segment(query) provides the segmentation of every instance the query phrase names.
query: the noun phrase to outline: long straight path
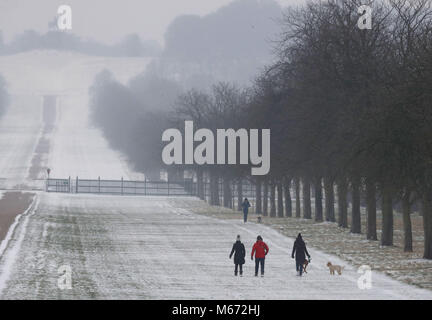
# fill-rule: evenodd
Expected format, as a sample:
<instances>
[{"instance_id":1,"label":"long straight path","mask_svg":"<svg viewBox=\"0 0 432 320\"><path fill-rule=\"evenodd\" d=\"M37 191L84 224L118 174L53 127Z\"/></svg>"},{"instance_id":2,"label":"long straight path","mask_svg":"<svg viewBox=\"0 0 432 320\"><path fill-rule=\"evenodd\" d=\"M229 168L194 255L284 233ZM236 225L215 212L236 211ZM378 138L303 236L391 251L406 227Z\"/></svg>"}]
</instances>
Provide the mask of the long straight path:
<instances>
[{"instance_id":1,"label":"long straight path","mask_svg":"<svg viewBox=\"0 0 432 320\"><path fill-rule=\"evenodd\" d=\"M225 221L194 214L182 209L176 209L176 199L160 197L137 197L47 194L41 192L33 210L24 215L0 261L0 286L1 298L76 299L115 299L358 299L432 299L432 292L406 285L377 273L372 273L372 290L362 290L358 288L357 281L360 275L353 268L336 258L310 248L313 259L307 274L301 278L296 276L293 261L290 257L293 240L282 235L269 227L252 223L244 224L240 221ZM271 248L266 263L265 278L254 277L254 266L249 256L251 248L259 233ZM247 249L246 261L243 278L233 276L233 262L227 258L237 233L241 235ZM71 267L72 288L63 290L58 287L59 269L63 266ZM325 266L327 261L347 266L342 276L331 276Z\"/></svg>"},{"instance_id":2,"label":"long straight path","mask_svg":"<svg viewBox=\"0 0 432 320\"><path fill-rule=\"evenodd\" d=\"M124 83L144 70L150 58L119 58L91 57L74 53L51 51L32 51L25 53L0 57L0 73L5 79L8 85L7 89L10 95L10 105L6 113L0 120L0 189L43 187L43 181L46 177L46 168L50 168L52 177L65 178L79 176L86 178L130 178L144 178L129 167L123 156L110 148L101 131L91 125L89 118L89 90L97 74L106 69L112 72L117 80Z\"/></svg>"}]
</instances>

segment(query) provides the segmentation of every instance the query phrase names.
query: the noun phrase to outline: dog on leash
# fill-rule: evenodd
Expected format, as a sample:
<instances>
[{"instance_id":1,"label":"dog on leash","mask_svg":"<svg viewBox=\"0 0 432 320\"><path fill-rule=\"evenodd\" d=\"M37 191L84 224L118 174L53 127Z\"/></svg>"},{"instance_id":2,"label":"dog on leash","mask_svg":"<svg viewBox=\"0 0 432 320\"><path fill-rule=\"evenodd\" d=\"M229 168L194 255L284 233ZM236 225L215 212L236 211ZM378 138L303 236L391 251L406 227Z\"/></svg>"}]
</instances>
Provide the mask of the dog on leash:
<instances>
[{"instance_id":1,"label":"dog on leash","mask_svg":"<svg viewBox=\"0 0 432 320\"><path fill-rule=\"evenodd\" d=\"M310 262L310 261L306 259L303 264L303 272L306 273L307 273L306 269L308 265Z\"/></svg>"},{"instance_id":2,"label":"dog on leash","mask_svg":"<svg viewBox=\"0 0 432 320\"><path fill-rule=\"evenodd\" d=\"M344 268L344 266L337 265L333 265L330 261L329 263L328 261L327 266L329 269L331 275L333 275L335 274L335 270L339 275L341 275Z\"/></svg>"}]
</instances>

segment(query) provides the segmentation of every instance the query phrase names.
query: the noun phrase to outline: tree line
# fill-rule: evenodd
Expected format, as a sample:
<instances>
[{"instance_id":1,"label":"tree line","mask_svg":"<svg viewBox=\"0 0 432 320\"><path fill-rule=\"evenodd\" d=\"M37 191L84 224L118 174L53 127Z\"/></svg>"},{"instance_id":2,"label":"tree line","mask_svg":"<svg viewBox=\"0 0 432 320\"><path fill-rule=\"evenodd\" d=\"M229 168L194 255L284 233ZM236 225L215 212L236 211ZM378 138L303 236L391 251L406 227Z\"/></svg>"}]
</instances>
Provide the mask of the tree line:
<instances>
[{"instance_id":1,"label":"tree line","mask_svg":"<svg viewBox=\"0 0 432 320\"><path fill-rule=\"evenodd\" d=\"M85 39L71 33L58 30L56 26L57 20L53 20L55 27L49 26L50 30L45 33L39 33L33 30L27 30L17 35L8 42L4 42L2 32L0 29L0 55L11 55L34 50L54 50L76 52L89 55L100 56L125 57L153 57L161 54L161 49L158 43L154 41L144 41L136 34L128 34L116 44L110 45L103 44L93 40Z\"/></svg>"},{"instance_id":2,"label":"tree line","mask_svg":"<svg viewBox=\"0 0 432 320\"><path fill-rule=\"evenodd\" d=\"M373 23L371 30L358 28L358 7L364 3L358 0L309 1L303 6L286 9L280 23L281 29L275 44L275 62L264 69L250 88L241 88L229 83L219 83L207 91L192 89L181 94L171 108L158 115L157 119L164 119L164 129L175 126L182 128L184 120L193 120L196 128L271 128L271 172L264 177L250 176L250 168L246 165L227 166L191 165L165 169L180 172L186 169L194 171L199 195L203 199L203 180L208 179L210 183L210 204L231 206L232 184L237 183L237 198L241 199L241 183L245 179L256 185L256 211L264 215L284 217L297 217L333 222L355 234L365 232L367 239L378 240L378 231L381 231L380 241L383 246L393 246L394 209L400 207L403 217L405 251L412 251L411 213L415 210L421 211L424 228L424 258L432 259L432 99L432 13L430 0L384 0L371 2ZM153 168L162 169L160 157L162 146L159 136L141 123L138 127L147 134L146 143L140 142L144 151L154 157ZM361 207L366 207L366 230L362 230ZM219 180L223 185L223 204L219 199ZM381 208L382 224L377 226L377 212ZM147 114L146 123L154 123L151 116ZM312 210L312 192L315 202Z\"/></svg>"},{"instance_id":3,"label":"tree line","mask_svg":"<svg viewBox=\"0 0 432 320\"><path fill-rule=\"evenodd\" d=\"M0 118L5 114L7 106L8 106L9 102L9 95L7 89L7 85L5 79L0 74Z\"/></svg>"}]
</instances>

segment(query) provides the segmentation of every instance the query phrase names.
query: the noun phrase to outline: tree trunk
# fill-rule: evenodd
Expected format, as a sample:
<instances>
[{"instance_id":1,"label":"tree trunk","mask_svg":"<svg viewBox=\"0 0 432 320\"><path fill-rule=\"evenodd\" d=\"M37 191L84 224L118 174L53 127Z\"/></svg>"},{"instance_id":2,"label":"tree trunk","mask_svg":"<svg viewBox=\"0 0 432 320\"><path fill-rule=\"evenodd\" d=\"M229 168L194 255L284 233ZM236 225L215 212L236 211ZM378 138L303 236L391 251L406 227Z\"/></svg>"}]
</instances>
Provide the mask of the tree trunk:
<instances>
[{"instance_id":1,"label":"tree trunk","mask_svg":"<svg viewBox=\"0 0 432 320\"><path fill-rule=\"evenodd\" d=\"M361 221L360 200L360 179L356 177L352 179L352 214L351 229L351 233L361 233Z\"/></svg>"},{"instance_id":2,"label":"tree trunk","mask_svg":"<svg viewBox=\"0 0 432 320\"><path fill-rule=\"evenodd\" d=\"M382 195L382 228L381 245L386 246L393 246L393 211L391 191L387 186L383 186Z\"/></svg>"},{"instance_id":3,"label":"tree trunk","mask_svg":"<svg viewBox=\"0 0 432 320\"><path fill-rule=\"evenodd\" d=\"M278 182L277 185L277 213L278 217L284 217L284 213L283 194L283 189L282 182Z\"/></svg>"},{"instance_id":4,"label":"tree trunk","mask_svg":"<svg viewBox=\"0 0 432 320\"><path fill-rule=\"evenodd\" d=\"M409 191L405 191L405 193L402 199L402 208L403 218L404 240L404 252L413 252L412 235L411 212L410 196L410 192Z\"/></svg>"},{"instance_id":5,"label":"tree trunk","mask_svg":"<svg viewBox=\"0 0 432 320\"><path fill-rule=\"evenodd\" d=\"M228 208L232 208L232 193L230 180L228 178L224 178L223 181L223 203L224 207Z\"/></svg>"},{"instance_id":6,"label":"tree trunk","mask_svg":"<svg viewBox=\"0 0 432 320\"><path fill-rule=\"evenodd\" d=\"M211 191L212 198L212 202L211 204L215 206L220 206L219 186L219 176L217 173L213 173L210 177L211 181L210 180L210 185L212 188L212 193Z\"/></svg>"},{"instance_id":7,"label":"tree trunk","mask_svg":"<svg viewBox=\"0 0 432 320\"><path fill-rule=\"evenodd\" d=\"M314 187L315 191L315 221L320 222L324 221L323 220L323 215L322 196L322 181L321 177L319 177L315 179Z\"/></svg>"},{"instance_id":8,"label":"tree trunk","mask_svg":"<svg viewBox=\"0 0 432 320\"><path fill-rule=\"evenodd\" d=\"M216 202L215 197L215 192L216 194L215 188L215 184L214 177L211 177L210 175L210 181L209 185L210 193L210 205L215 205Z\"/></svg>"},{"instance_id":9,"label":"tree trunk","mask_svg":"<svg viewBox=\"0 0 432 320\"><path fill-rule=\"evenodd\" d=\"M375 185L370 178L366 178L366 192L367 214L367 239L372 240L377 240L376 216L376 187Z\"/></svg>"},{"instance_id":10,"label":"tree trunk","mask_svg":"<svg viewBox=\"0 0 432 320\"><path fill-rule=\"evenodd\" d=\"M197 169L196 173L197 175L197 196L202 200L204 200L205 195L204 194L204 188L203 177L203 173L202 169Z\"/></svg>"},{"instance_id":11,"label":"tree trunk","mask_svg":"<svg viewBox=\"0 0 432 320\"><path fill-rule=\"evenodd\" d=\"M263 195L263 216L268 216L268 179L264 180Z\"/></svg>"},{"instance_id":12,"label":"tree trunk","mask_svg":"<svg viewBox=\"0 0 432 320\"><path fill-rule=\"evenodd\" d=\"M335 218L334 197L334 185L333 180L328 177L324 179L325 193L325 215L326 221L335 222Z\"/></svg>"},{"instance_id":13,"label":"tree trunk","mask_svg":"<svg viewBox=\"0 0 432 320\"><path fill-rule=\"evenodd\" d=\"M215 205L215 178L214 173L210 172L209 179L209 185L210 201L210 205Z\"/></svg>"},{"instance_id":14,"label":"tree trunk","mask_svg":"<svg viewBox=\"0 0 432 320\"><path fill-rule=\"evenodd\" d=\"M428 194L427 195L423 195L422 200L422 205L423 209L422 211L424 231L424 254L423 258L428 259L432 259L432 216L431 212L432 206L431 200Z\"/></svg>"},{"instance_id":15,"label":"tree trunk","mask_svg":"<svg viewBox=\"0 0 432 320\"><path fill-rule=\"evenodd\" d=\"M296 206L296 217L299 218L301 217L301 210L300 193L300 180L299 178L295 178L295 188Z\"/></svg>"},{"instance_id":16,"label":"tree trunk","mask_svg":"<svg viewBox=\"0 0 432 320\"><path fill-rule=\"evenodd\" d=\"M257 178L256 183L255 194L256 192L256 213L258 214L262 214L262 200L261 183L261 179L259 178Z\"/></svg>"},{"instance_id":17,"label":"tree trunk","mask_svg":"<svg viewBox=\"0 0 432 320\"><path fill-rule=\"evenodd\" d=\"M303 198L304 216L302 216L306 219L311 219L311 193L310 182L308 178L304 178L303 181Z\"/></svg>"},{"instance_id":18,"label":"tree trunk","mask_svg":"<svg viewBox=\"0 0 432 320\"><path fill-rule=\"evenodd\" d=\"M348 208L347 195L348 187L347 182L345 178L341 178L338 183L337 185L338 203L338 222L339 226L344 228L348 228Z\"/></svg>"},{"instance_id":19,"label":"tree trunk","mask_svg":"<svg viewBox=\"0 0 432 320\"><path fill-rule=\"evenodd\" d=\"M242 211L243 193L243 186L242 179L239 179L239 182L237 184L237 211Z\"/></svg>"},{"instance_id":20,"label":"tree trunk","mask_svg":"<svg viewBox=\"0 0 432 320\"><path fill-rule=\"evenodd\" d=\"M204 200L208 202L210 201L209 195L210 191L209 180L209 173L205 171L203 171L203 188Z\"/></svg>"},{"instance_id":21,"label":"tree trunk","mask_svg":"<svg viewBox=\"0 0 432 320\"><path fill-rule=\"evenodd\" d=\"M275 185L273 182L269 184L270 190L270 217L275 217L276 215L276 192Z\"/></svg>"},{"instance_id":22,"label":"tree trunk","mask_svg":"<svg viewBox=\"0 0 432 320\"><path fill-rule=\"evenodd\" d=\"M284 180L284 184L285 202L285 206L286 216L288 217L292 217L292 203L290 189L291 182L291 178L285 178Z\"/></svg>"}]
</instances>

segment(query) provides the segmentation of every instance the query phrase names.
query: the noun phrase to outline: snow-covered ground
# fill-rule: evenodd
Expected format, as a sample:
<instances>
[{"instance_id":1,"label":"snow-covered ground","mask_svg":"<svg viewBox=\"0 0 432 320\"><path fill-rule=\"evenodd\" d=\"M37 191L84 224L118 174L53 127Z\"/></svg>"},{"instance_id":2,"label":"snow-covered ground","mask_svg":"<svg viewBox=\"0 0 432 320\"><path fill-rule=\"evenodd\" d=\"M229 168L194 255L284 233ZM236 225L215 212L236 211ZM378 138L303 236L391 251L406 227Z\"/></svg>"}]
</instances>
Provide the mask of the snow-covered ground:
<instances>
[{"instance_id":1,"label":"snow-covered ground","mask_svg":"<svg viewBox=\"0 0 432 320\"><path fill-rule=\"evenodd\" d=\"M150 59L145 58L112 58L90 57L78 54L52 51L34 51L27 53L0 57L0 72L5 78L8 84L8 90L11 95L11 104L7 113L1 121L0 126L0 184L4 188L19 185L34 185L28 173L38 141L41 137L47 140L49 145L49 153L41 159L40 168L51 167L51 176L60 178L77 176L89 178L129 178L143 178L143 176L130 170L126 162L119 153L109 149L106 141L99 130L92 128L88 121L88 91L96 74L105 69L110 70L119 81L125 83L132 77L143 71ZM57 96L54 131L44 133L43 110L43 97L47 95ZM38 177L45 178L45 170L40 170Z\"/></svg>"},{"instance_id":2,"label":"snow-covered ground","mask_svg":"<svg viewBox=\"0 0 432 320\"><path fill-rule=\"evenodd\" d=\"M5 299L58 298L130 298L265 299L432 299L432 293L393 280L386 276L373 274L373 289L361 291L357 286L358 273L344 262L311 248L312 261L307 276L300 278L295 276L294 263L290 255L293 240L264 225L250 224L244 225L239 221L225 221L192 213L179 207L173 198L105 196L74 194L59 194L38 192L34 205L24 214L17 217L6 238L0 245L0 297ZM88 124L88 90L96 73L106 68L112 71L118 80L124 82L144 69L148 60L88 57L79 54L36 51L7 57L0 57L0 72L8 81L13 103L0 124L0 188L32 185L32 177L44 178L44 168L51 167L51 177L112 178L143 178L140 174L133 172L119 153L111 150L99 131ZM255 238L259 233L270 246L265 278L253 278L253 264L248 258L243 279L233 277L233 262L227 259L236 234L241 234L249 253ZM44 117L44 98L47 94L56 96L54 127L48 130ZM72 289L61 290L58 286L59 266L71 266L72 274ZM347 265L343 276L330 276L325 266L327 261Z\"/></svg>"},{"instance_id":3,"label":"snow-covered ground","mask_svg":"<svg viewBox=\"0 0 432 320\"><path fill-rule=\"evenodd\" d=\"M88 298L157 299L393 299L432 299L432 292L401 283L379 274L372 273L372 290L362 290L357 287L358 271L336 258L310 248L313 263L309 266L308 274L301 278L296 276L294 262L290 257L293 241L267 226L250 223L244 225L240 220L226 221L191 213L186 210L176 208L176 200L159 197L123 197L41 193L36 208L23 217L0 261L0 282L1 298L10 299L22 298L63 299L73 298L84 299ZM271 249L266 262L265 278L254 277L254 266L249 257L251 248L258 234L262 235ZM248 251L243 277L234 277L232 260L227 259L236 234L241 235ZM72 267L72 288L61 290L58 286L59 275L58 270L63 265ZM325 266L327 260L347 266L342 276L331 276Z\"/></svg>"},{"instance_id":4,"label":"snow-covered ground","mask_svg":"<svg viewBox=\"0 0 432 320\"><path fill-rule=\"evenodd\" d=\"M0 119L0 187L9 189L14 188L24 183L26 180L35 148L41 128L41 97L32 94L24 95L15 95L13 94L11 98L13 102L5 116Z\"/></svg>"}]
</instances>

